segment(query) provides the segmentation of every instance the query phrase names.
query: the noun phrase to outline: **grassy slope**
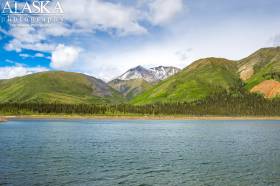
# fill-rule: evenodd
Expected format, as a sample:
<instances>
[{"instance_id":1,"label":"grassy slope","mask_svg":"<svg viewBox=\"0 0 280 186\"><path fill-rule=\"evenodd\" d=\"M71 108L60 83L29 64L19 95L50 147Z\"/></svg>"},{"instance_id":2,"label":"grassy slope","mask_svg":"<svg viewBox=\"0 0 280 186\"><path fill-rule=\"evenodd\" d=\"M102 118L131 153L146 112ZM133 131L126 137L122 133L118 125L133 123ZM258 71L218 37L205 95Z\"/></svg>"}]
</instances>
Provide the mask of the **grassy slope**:
<instances>
[{"instance_id":1,"label":"grassy slope","mask_svg":"<svg viewBox=\"0 0 280 186\"><path fill-rule=\"evenodd\" d=\"M66 72L46 72L42 73L39 73L22 77L14 78L9 80L5 80L0 82L0 103L7 102L17 102L19 103L28 102L53 103L67 103L71 104L86 103L105 103L110 102L121 101L122 97L114 90L110 88L111 95L101 97L103 96L96 95L94 91L95 87L95 83L94 83L89 76L82 75L82 74ZM96 78L95 80L99 82Z\"/></svg>"},{"instance_id":2,"label":"grassy slope","mask_svg":"<svg viewBox=\"0 0 280 186\"><path fill-rule=\"evenodd\" d=\"M117 80L112 80L109 84L111 87L120 92L129 100L136 96L137 95L147 90L153 86L147 82L146 81L141 79L125 80L119 80L115 79Z\"/></svg>"},{"instance_id":3,"label":"grassy slope","mask_svg":"<svg viewBox=\"0 0 280 186\"><path fill-rule=\"evenodd\" d=\"M280 79L280 47L277 47L273 48L264 48L259 50L253 54L246 58L240 61L238 65L241 66L245 65L249 66L251 65L252 66L254 70L254 74L245 82L246 84L246 89L249 90L253 88L256 85L260 83L265 80L274 79L279 81Z\"/></svg>"},{"instance_id":4,"label":"grassy slope","mask_svg":"<svg viewBox=\"0 0 280 186\"><path fill-rule=\"evenodd\" d=\"M131 103L136 104L142 104L160 102L177 102L198 100L215 93L240 85L240 81L237 72L239 68L245 65L253 67L254 74L245 82L245 88L248 90L265 80L272 79L280 81L280 47L270 48L261 49L248 57L236 62L217 58L209 58L196 61L179 73L161 82L155 86L151 87L143 82L137 81L126 82L122 84L124 88L121 92L127 97L130 98L147 88L148 90L132 99ZM116 91L109 87L103 82L85 75L75 73L61 72L46 72L13 79L0 81L0 103L7 102L36 102L51 103L55 102L60 103L116 103L124 101L123 97Z\"/></svg>"},{"instance_id":5,"label":"grassy slope","mask_svg":"<svg viewBox=\"0 0 280 186\"><path fill-rule=\"evenodd\" d=\"M134 98L130 103L137 104L146 104L158 102L179 102L186 101L188 102L201 99L207 96L224 90L228 90L229 88L239 86L240 82L239 77L237 73L237 69L236 62L218 58L208 58L206 59L198 60L177 74L171 77L166 80L161 82L156 86Z\"/></svg>"}]
</instances>

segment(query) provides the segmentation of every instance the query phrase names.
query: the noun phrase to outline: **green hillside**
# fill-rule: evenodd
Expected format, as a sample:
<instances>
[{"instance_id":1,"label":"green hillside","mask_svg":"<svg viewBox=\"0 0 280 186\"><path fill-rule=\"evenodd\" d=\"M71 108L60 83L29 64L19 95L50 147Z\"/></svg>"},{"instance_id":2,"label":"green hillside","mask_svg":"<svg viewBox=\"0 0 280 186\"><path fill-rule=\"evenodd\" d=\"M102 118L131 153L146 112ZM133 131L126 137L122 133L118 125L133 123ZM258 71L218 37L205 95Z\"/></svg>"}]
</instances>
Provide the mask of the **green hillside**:
<instances>
[{"instance_id":1,"label":"green hillside","mask_svg":"<svg viewBox=\"0 0 280 186\"><path fill-rule=\"evenodd\" d=\"M241 83L239 76L237 72L237 63L233 61L228 60L219 58L209 58L205 59L202 59L195 62L177 74L171 77L166 80L161 82L152 88L140 95L135 97L130 103L137 104L147 104L159 102L189 102L202 99L210 95L227 90L233 87L239 87Z\"/></svg>"},{"instance_id":2,"label":"green hillside","mask_svg":"<svg viewBox=\"0 0 280 186\"><path fill-rule=\"evenodd\" d=\"M107 84L100 80L92 77L77 73L65 72L56 72L46 72L29 75L23 77L19 77L7 80L0 81L0 103L12 102L21 103L58 103L77 104L82 103L86 104L91 103L114 103L118 102L123 101L123 97L116 91L111 88Z\"/></svg>"},{"instance_id":3,"label":"green hillside","mask_svg":"<svg viewBox=\"0 0 280 186\"><path fill-rule=\"evenodd\" d=\"M88 104L121 103L130 100L130 103L138 105L154 103L160 102L164 103L185 102L190 102L198 100L202 100L207 97L218 93L236 89L235 88L245 87L246 92L262 93L266 98L279 97L280 87L280 46L273 48L264 48L257 51L251 55L239 61L235 61L219 58L207 58L196 61L175 75L153 86L144 80L138 79L124 81L122 80L113 80L107 84L101 80L83 74L67 72L59 72L55 71L39 73L0 81L0 103L47 103Z\"/></svg>"},{"instance_id":4,"label":"green hillside","mask_svg":"<svg viewBox=\"0 0 280 186\"><path fill-rule=\"evenodd\" d=\"M265 80L269 80L272 79L280 81L280 47L276 47L274 48L264 48L259 50L253 54L246 58L241 60L238 64L240 73L242 79L242 75L245 75L246 78L243 79L246 84L246 89L249 90L258 84Z\"/></svg>"},{"instance_id":5,"label":"green hillside","mask_svg":"<svg viewBox=\"0 0 280 186\"><path fill-rule=\"evenodd\" d=\"M142 79L123 80L116 79L111 81L108 84L113 88L124 95L128 100L132 99L132 98L141 93L147 90L153 86L144 80Z\"/></svg>"}]
</instances>

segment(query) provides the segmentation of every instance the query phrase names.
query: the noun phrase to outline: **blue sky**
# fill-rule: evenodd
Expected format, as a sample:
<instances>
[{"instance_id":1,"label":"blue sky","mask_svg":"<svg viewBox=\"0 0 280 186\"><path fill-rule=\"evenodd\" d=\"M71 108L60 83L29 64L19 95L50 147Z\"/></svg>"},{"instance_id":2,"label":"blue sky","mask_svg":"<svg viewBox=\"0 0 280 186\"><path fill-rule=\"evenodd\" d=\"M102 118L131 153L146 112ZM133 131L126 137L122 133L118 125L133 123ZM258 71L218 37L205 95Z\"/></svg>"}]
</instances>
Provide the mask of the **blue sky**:
<instances>
[{"instance_id":1,"label":"blue sky","mask_svg":"<svg viewBox=\"0 0 280 186\"><path fill-rule=\"evenodd\" d=\"M0 78L4 79L47 70L61 70L85 73L106 80L110 80L130 68L139 65L150 67L162 65L176 66L182 68L199 58L215 56L233 59L240 59L260 48L280 45L280 0L253 0L239 1L217 0L108 0L60 0L64 13L64 22L46 25L13 25L1 20L0 33Z\"/></svg>"}]
</instances>

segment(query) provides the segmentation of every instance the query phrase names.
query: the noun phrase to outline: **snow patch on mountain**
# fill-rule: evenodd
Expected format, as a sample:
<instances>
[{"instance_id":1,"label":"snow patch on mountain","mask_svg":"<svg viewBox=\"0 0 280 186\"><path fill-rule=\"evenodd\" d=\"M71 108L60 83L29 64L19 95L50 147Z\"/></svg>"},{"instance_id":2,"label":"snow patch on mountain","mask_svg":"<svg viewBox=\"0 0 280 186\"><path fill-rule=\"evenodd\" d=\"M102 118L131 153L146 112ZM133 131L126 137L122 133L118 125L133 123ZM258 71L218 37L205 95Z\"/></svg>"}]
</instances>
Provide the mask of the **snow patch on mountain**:
<instances>
[{"instance_id":1,"label":"snow patch on mountain","mask_svg":"<svg viewBox=\"0 0 280 186\"><path fill-rule=\"evenodd\" d=\"M170 66L170 67L161 66L148 69L141 66L137 66L137 67L130 69L126 72L120 76L115 79L124 80L139 79L143 79L146 81L151 83L160 81L165 79L179 72L180 70L179 68L173 67Z\"/></svg>"}]
</instances>

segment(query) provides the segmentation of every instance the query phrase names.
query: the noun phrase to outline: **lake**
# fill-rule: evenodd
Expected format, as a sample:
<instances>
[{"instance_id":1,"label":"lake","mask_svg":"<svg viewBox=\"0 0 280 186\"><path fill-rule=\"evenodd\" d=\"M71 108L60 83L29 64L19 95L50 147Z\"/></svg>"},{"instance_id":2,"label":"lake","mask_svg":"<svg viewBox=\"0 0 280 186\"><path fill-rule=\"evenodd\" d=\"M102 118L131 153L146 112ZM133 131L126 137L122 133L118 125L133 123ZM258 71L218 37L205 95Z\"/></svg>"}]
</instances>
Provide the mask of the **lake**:
<instances>
[{"instance_id":1,"label":"lake","mask_svg":"<svg viewBox=\"0 0 280 186\"><path fill-rule=\"evenodd\" d=\"M49 121L31 120L33 121L10 121L0 124L0 185L92 185L96 186L131 185L257 185L280 185L280 121L99 121L95 120L67 121L63 120Z\"/></svg>"}]
</instances>

